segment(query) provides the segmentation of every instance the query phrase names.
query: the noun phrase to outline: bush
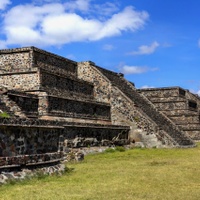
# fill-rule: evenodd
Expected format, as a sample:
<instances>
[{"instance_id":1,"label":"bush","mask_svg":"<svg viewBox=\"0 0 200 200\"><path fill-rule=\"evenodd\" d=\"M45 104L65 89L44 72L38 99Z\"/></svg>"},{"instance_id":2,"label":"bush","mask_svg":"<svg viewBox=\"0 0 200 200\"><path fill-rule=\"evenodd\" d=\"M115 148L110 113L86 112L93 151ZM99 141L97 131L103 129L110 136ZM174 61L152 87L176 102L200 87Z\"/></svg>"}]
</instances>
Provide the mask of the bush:
<instances>
[{"instance_id":1,"label":"bush","mask_svg":"<svg viewBox=\"0 0 200 200\"><path fill-rule=\"evenodd\" d=\"M121 146L116 146L115 150L120 152L124 152L126 150L125 147Z\"/></svg>"},{"instance_id":2,"label":"bush","mask_svg":"<svg viewBox=\"0 0 200 200\"><path fill-rule=\"evenodd\" d=\"M107 148L105 151L105 153L111 153L115 152L115 149L111 148Z\"/></svg>"},{"instance_id":3,"label":"bush","mask_svg":"<svg viewBox=\"0 0 200 200\"><path fill-rule=\"evenodd\" d=\"M10 118L10 115L8 113L4 112L2 112L1 114L0 112L0 117L3 118Z\"/></svg>"}]
</instances>

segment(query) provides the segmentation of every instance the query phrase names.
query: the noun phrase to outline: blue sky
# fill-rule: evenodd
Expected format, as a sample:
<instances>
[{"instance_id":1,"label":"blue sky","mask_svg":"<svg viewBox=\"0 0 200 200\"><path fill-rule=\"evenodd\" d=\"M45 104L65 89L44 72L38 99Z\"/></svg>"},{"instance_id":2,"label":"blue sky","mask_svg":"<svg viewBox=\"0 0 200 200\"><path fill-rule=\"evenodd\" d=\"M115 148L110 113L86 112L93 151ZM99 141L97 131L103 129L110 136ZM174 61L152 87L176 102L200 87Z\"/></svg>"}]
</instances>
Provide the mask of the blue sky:
<instances>
[{"instance_id":1,"label":"blue sky","mask_svg":"<svg viewBox=\"0 0 200 200\"><path fill-rule=\"evenodd\" d=\"M30 46L35 46L68 58L77 61L86 61L91 60L97 65L113 71L124 73L126 78L135 83L137 88L150 87L163 87L180 86L200 95L200 1L198 0L137 0L113 0L115 1L93 0L0 0L0 49Z\"/></svg>"}]
</instances>

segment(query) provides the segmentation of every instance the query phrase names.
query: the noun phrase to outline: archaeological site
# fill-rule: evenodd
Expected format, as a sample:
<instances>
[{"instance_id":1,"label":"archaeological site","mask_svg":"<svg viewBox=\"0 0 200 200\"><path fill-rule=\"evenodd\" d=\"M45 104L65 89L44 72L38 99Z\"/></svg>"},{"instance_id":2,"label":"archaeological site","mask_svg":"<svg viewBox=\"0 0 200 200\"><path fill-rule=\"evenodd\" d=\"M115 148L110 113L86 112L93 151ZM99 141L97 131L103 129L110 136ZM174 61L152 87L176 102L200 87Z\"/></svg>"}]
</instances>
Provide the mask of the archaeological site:
<instances>
[{"instance_id":1,"label":"archaeological site","mask_svg":"<svg viewBox=\"0 0 200 200\"><path fill-rule=\"evenodd\" d=\"M199 113L200 103L200 98L196 95L180 87L136 89L134 84L125 79L123 74L110 71L95 65L93 61L79 62L73 61L34 47L27 47L25 48L20 48L0 50L0 170L49 164L57 164L62 160L69 148L99 147L106 146L140 145L150 148L154 147L161 148L180 148L195 147L195 141L200 140L200 117Z\"/></svg>"}]
</instances>

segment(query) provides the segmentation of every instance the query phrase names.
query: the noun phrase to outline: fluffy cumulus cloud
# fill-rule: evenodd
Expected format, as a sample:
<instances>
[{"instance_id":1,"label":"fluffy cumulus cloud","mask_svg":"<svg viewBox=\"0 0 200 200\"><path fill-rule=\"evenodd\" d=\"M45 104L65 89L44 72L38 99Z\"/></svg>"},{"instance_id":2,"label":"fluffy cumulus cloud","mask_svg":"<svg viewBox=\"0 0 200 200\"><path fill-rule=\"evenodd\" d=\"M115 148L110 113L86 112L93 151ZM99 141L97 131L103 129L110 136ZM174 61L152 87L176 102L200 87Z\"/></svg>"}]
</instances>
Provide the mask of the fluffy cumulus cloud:
<instances>
[{"instance_id":1,"label":"fluffy cumulus cloud","mask_svg":"<svg viewBox=\"0 0 200 200\"><path fill-rule=\"evenodd\" d=\"M142 67L138 66L131 66L123 65L125 66L121 67L120 71L124 74L140 74L145 73L151 71L155 71L159 69L157 68Z\"/></svg>"},{"instance_id":2,"label":"fluffy cumulus cloud","mask_svg":"<svg viewBox=\"0 0 200 200\"><path fill-rule=\"evenodd\" d=\"M4 10L8 4L9 5L11 3L10 0L0 0L0 10Z\"/></svg>"},{"instance_id":3,"label":"fluffy cumulus cloud","mask_svg":"<svg viewBox=\"0 0 200 200\"><path fill-rule=\"evenodd\" d=\"M70 1L67 3L48 3L40 5L38 4L33 4L19 5L12 8L5 13L3 20L3 24L1 28L1 34L3 33L6 40L1 42L2 44L11 45L37 45L41 46L48 45L61 45L72 42L85 41L96 41L108 37L119 35L126 31L133 32L143 28L148 18L148 13L144 11L137 11L131 6L125 7L124 9L114 13L113 12L117 10L112 3L105 13L105 17L94 15L90 10L90 0L77 0L75 1Z\"/></svg>"},{"instance_id":4,"label":"fluffy cumulus cloud","mask_svg":"<svg viewBox=\"0 0 200 200\"><path fill-rule=\"evenodd\" d=\"M154 41L151 45L147 46L149 45L143 45L139 47L137 51L130 52L129 54L132 55L140 55L151 54L155 52L155 51L160 45L158 42Z\"/></svg>"}]
</instances>

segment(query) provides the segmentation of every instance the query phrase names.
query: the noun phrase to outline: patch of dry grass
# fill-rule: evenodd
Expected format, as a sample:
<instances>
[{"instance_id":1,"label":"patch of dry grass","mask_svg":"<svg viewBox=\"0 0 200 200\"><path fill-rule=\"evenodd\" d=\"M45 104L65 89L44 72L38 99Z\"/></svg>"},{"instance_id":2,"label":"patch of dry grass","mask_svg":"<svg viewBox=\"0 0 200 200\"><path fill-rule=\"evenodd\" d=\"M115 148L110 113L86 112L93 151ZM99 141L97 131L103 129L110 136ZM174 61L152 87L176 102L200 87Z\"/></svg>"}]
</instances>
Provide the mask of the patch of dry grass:
<instances>
[{"instance_id":1,"label":"patch of dry grass","mask_svg":"<svg viewBox=\"0 0 200 200\"><path fill-rule=\"evenodd\" d=\"M196 148L190 149L134 149L123 152L105 153L86 156L85 161L78 163L71 163L67 165L69 168L74 169L71 173L67 173L60 177L47 177L43 179L35 179L12 185L5 185L0 187L0 200L56 200L115 200L141 200L145 199L152 200L197 200L200 196L200 169L199 165L200 161L200 145Z\"/></svg>"}]
</instances>

